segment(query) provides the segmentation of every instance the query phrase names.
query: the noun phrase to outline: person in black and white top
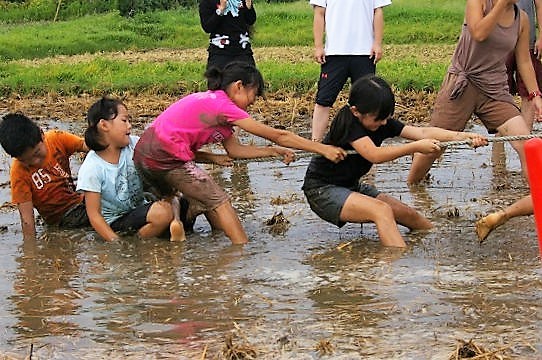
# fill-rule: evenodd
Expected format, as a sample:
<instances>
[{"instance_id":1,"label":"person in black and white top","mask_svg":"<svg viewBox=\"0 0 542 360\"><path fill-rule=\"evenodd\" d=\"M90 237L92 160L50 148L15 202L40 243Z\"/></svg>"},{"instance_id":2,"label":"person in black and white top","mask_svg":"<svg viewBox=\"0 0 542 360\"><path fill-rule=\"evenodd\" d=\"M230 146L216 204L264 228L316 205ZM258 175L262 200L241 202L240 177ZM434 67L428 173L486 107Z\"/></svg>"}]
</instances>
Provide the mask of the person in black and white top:
<instances>
[{"instance_id":1,"label":"person in black and white top","mask_svg":"<svg viewBox=\"0 0 542 360\"><path fill-rule=\"evenodd\" d=\"M199 5L199 12L201 25L204 31L210 35L209 40L207 69L213 66L223 69L225 65L233 61L240 61L248 63L255 66L250 38L251 28L256 21L256 14L252 0L200 0Z\"/></svg>"}]
</instances>

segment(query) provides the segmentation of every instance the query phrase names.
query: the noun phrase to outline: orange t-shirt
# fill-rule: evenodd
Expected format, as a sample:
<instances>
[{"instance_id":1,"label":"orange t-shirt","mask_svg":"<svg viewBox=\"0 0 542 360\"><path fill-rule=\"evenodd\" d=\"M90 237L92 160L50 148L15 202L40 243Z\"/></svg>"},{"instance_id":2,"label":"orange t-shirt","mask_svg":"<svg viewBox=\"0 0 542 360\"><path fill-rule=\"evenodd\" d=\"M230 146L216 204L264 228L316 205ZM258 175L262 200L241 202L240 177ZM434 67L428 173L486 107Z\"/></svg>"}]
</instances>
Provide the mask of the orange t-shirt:
<instances>
[{"instance_id":1,"label":"orange t-shirt","mask_svg":"<svg viewBox=\"0 0 542 360\"><path fill-rule=\"evenodd\" d=\"M70 168L69 157L75 152L84 151L84 140L80 137L60 130L52 130L44 133L43 140L47 150L47 154L43 163L38 167L29 167L15 158L12 163L10 174L12 202L16 204L32 201L33 205L48 224L58 224L65 212L83 201L83 194L76 192Z\"/></svg>"}]
</instances>

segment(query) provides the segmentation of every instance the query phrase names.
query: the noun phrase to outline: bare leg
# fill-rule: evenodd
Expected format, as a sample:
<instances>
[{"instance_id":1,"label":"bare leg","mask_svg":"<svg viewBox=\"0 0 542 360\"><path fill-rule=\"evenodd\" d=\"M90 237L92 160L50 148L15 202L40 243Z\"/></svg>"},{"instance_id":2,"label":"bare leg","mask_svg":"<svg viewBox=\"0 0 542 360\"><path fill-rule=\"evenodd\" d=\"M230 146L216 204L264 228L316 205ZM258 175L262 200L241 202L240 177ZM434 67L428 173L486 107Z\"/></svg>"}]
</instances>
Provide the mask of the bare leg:
<instances>
[{"instance_id":1,"label":"bare leg","mask_svg":"<svg viewBox=\"0 0 542 360\"><path fill-rule=\"evenodd\" d=\"M510 119L507 121L497 129L499 133L505 136L528 135L530 131L525 121L521 115ZM509 143L515 149L519 157L521 164L523 172L524 177L527 178L527 170L525 158L524 147L524 141L513 141Z\"/></svg>"},{"instance_id":2,"label":"bare leg","mask_svg":"<svg viewBox=\"0 0 542 360\"><path fill-rule=\"evenodd\" d=\"M427 154L415 153L413 157L411 167L407 179L407 184L411 185L416 184L423 180L430 169L433 163L442 153L438 154Z\"/></svg>"},{"instance_id":3,"label":"bare leg","mask_svg":"<svg viewBox=\"0 0 542 360\"><path fill-rule=\"evenodd\" d=\"M521 113L524 120L528 127L529 131L532 131L534 120L534 107L531 101L527 101L529 100L525 97L522 97L521 100Z\"/></svg>"},{"instance_id":4,"label":"bare leg","mask_svg":"<svg viewBox=\"0 0 542 360\"><path fill-rule=\"evenodd\" d=\"M143 238L155 237L160 235L166 230L173 218L172 208L170 203L162 200L153 203L150 208L147 214L147 224L146 224L138 230L139 236Z\"/></svg>"},{"instance_id":5,"label":"bare leg","mask_svg":"<svg viewBox=\"0 0 542 360\"><path fill-rule=\"evenodd\" d=\"M179 199L176 195L171 198L171 205L173 213L173 218L169 225L170 231L170 241L174 242L175 241L185 241L186 239L185 230L180 218L180 204Z\"/></svg>"},{"instance_id":6,"label":"bare leg","mask_svg":"<svg viewBox=\"0 0 542 360\"><path fill-rule=\"evenodd\" d=\"M233 244L244 244L248 242L248 238L234 209L229 201L227 201L216 208L205 213L205 215L212 227L222 230L230 239Z\"/></svg>"},{"instance_id":7,"label":"bare leg","mask_svg":"<svg viewBox=\"0 0 542 360\"><path fill-rule=\"evenodd\" d=\"M504 143L500 142L493 143L492 152L492 163L495 168L500 172L505 169L506 159L506 155L504 151ZM527 126L529 133L532 131L534 120L534 108L531 101L530 103L527 98L523 97L521 99L521 113L524 120ZM498 133L498 136L501 136L505 134Z\"/></svg>"},{"instance_id":8,"label":"bare leg","mask_svg":"<svg viewBox=\"0 0 542 360\"><path fill-rule=\"evenodd\" d=\"M500 142L495 142L492 146L492 153L491 155L492 165L494 172L494 178L496 174L498 177L505 172L506 166L506 155L505 150L504 143Z\"/></svg>"},{"instance_id":9,"label":"bare leg","mask_svg":"<svg viewBox=\"0 0 542 360\"><path fill-rule=\"evenodd\" d=\"M390 205L393 211L395 219L398 223L402 225L407 227L412 230L424 230L431 229L433 226L431 222L424 216L412 208L398 200L388 195L382 193L377 196L376 199L380 200Z\"/></svg>"},{"instance_id":10,"label":"bare leg","mask_svg":"<svg viewBox=\"0 0 542 360\"><path fill-rule=\"evenodd\" d=\"M375 223L380 239L382 245L390 247L407 247L397 227L397 225L392 207L383 201L364 195L357 193L352 193L346 200L341 211L340 219L346 222L361 223L369 221Z\"/></svg>"},{"instance_id":11,"label":"bare leg","mask_svg":"<svg viewBox=\"0 0 542 360\"><path fill-rule=\"evenodd\" d=\"M528 195L515 202L503 210L490 214L477 221L475 226L476 228L476 232L480 242L483 242L492 231L509 220L510 218L529 215L533 214L533 204L531 195Z\"/></svg>"},{"instance_id":12,"label":"bare leg","mask_svg":"<svg viewBox=\"0 0 542 360\"><path fill-rule=\"evenodd\" d=\"M322 141L323 138L327 130L330 111L331 108L316 104L314 108L313 116L312 121L312 139L315 141Z\"/></svg>"}]
</instances>

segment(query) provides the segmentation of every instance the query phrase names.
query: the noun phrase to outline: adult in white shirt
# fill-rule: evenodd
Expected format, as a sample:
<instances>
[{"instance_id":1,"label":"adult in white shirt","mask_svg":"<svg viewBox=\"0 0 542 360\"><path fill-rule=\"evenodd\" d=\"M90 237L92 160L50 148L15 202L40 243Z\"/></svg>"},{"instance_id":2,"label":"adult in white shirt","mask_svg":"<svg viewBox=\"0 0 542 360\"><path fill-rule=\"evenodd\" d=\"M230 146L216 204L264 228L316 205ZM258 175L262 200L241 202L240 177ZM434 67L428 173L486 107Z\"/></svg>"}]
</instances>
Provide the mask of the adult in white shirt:
<instances>
[{"instance_id":1,"label":"adult in white shirt","mask_svg":"<svg viewBox=\"0 0 542 360\"><path fill-rule=\"evenodd\" d=\"M349 77L352 82L368 74L375 74L376 64L382 56L382 45L384 22L383 7L391 4L391 0L309 0L314 9L313 31L315 48L314 53L315 60L321 65L321 69L312 122L312 140L321 141L327 129L330 109Z\"/></svg>"}]
</instances>

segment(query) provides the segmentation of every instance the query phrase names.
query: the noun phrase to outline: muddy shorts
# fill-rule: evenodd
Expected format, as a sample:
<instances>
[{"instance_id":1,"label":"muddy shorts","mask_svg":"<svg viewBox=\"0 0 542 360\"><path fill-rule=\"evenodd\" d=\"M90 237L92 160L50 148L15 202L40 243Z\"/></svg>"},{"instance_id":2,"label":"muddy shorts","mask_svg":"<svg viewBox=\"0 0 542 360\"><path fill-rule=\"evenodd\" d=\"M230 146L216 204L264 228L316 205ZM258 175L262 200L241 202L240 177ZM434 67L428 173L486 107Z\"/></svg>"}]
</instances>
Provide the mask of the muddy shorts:
<instances>
[{"instance_id":1,"label":"muddy shorts","mask_svg":"<svg viewBox=\"0 0 542 360\"><path fill-rule=\"evenodd\" d=\"M340 227L344 226L346 223L340 220L340 214L346 200L352 192L355 192L375 198L381 193L374 186L364 183L360 183L354 188L349 188L328 184L312 188L313 187L304 188L304 192L311 209L322 219Z\"/></svg>"},{"instance_id":2,"label":"muddy shorts","mask_svg":"<svg viewBox=\"0 0 542 360\"><path fill-rule=\"evenodd\" d=\"M322 106L331 107L348 79L349 77L352 83L358 79L368 74L374 74L376 69L374 62L368 55L332 55L326 57L326 62L321 65L321 70L316 97L316 103Z\"/></svg>"},{"instance_id":3,"label":"muddy shorts","mask_svg":"<svg viewBox=\"0 0 542 360\"><path fill-rule=\"evenodd\" d=\"M528 91L522 79L517 70L517 65L515 60L515 56L512 52L507 62L508 84L510 89L510 93L513 95L519 94L522 97L528 97ZM540 60L536 56L534 53L534 49L530 49L530 55L538 85L539 89L542 89L542 64Z\"/></svg>"},{"instance_id":4,"label":"muddy shorts","mask_svg":"<svg viewBox=\"0 0 542 360\"><path fill-rule=\"evenodd\" d=\"M166 170L154 171L136 166L142 178L146 188L160 197L170 196L179 192L189 201L189 209L187 210L189 217L193 217L216 208L229 200L228 196L220 186L211 178L209 174L199 167L193 161L187 162L179 161L177 167L171 170Z\"/></svg>"},{"instance_id":5,"label":"muddy shorts","mask_svg":"<svg viewBox=\"0 0 542 360\"><path fill-rule=\"evenodd\" d=\"M59 223L58 226L68 228L74 228L85 227L90 226L90 222L86 210L85 204L86 203L82 202L70 209L64 214Z\"/></svg>"},{"instance_id":6,"label":"muddy shorts","mask_svg":"<svg viewBox=\"0 0 542 360\"><path fill-rule=\"evenodd\" d=\"M133 233L137 232L140 228L147 224L147 215L153 203L149 202L139 206L114 221L110 225L111 229L116 232L123 233Z\"/></svg>"},{"instance_id":7,"label":"muddy shorts","mask_svg":"<svg viewBox=\"0 0 542 360\"><path fill-rule=\"evenodd\" d=\"M437 96L429 125L449 130L458 131L463 131L468 121L474 113L481 121L490 133L495 132L497 128L513 117L520 115L520 111L514 104L503 101L493 100L485 95L469 81L461 96L452 100L449 96L454 86L456 75L448 73Z\"/></svg>"}]
</instances>

